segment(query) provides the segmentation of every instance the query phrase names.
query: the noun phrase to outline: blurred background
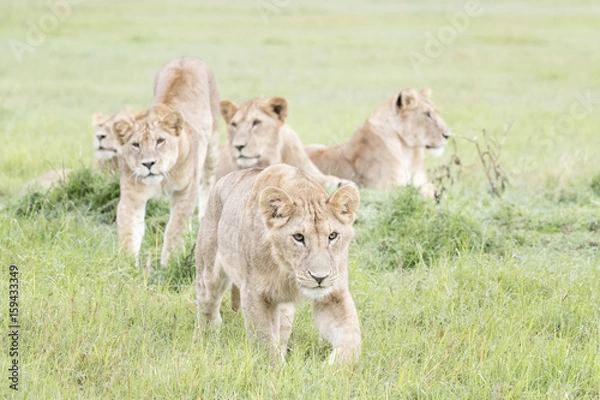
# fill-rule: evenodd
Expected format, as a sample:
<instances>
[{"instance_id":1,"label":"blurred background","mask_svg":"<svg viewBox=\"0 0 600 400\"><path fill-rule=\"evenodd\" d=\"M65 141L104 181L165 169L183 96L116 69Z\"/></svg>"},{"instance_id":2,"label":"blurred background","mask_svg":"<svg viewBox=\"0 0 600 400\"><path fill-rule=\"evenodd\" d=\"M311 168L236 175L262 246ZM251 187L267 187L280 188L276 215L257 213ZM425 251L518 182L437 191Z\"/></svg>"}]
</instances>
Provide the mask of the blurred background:
<instances>
[{"instance_id":1,"label":"blurred background","mask_svg":"<svg viewBox=\"0 0 600 400\"><path fill-rule=\"evenodd\" d=\"M513 122L502 150L502 159L514 186L561 185L599 171L595 155L600 147L598 131L600 102L600 4L591 0L497 1L431 1L423 2L388 0L356 1L273 0L171 1L28 0L0 2L0 43L4 49L0 62L0 191L7 195L26 180L53 167L90 165L93 161L91 114L97 111L111 113L130 105L136 111L145 109L151 101L154 74L166 61L185 54L204 58L215 71L222 98L240 102L259 95L286 97L290 103L289 122L306 144L316 142L331 144L344 141L382 102L405 87L432 88L434 102L455 134L468 137L481 136L481 130L500 136L507 121ZM474 145L458 141L459 153L466 162L475 156ZM481 182L483 175L473 170L471 184ZM431 167L444 160L427 160Z\"/></svg>"}]
</instances>

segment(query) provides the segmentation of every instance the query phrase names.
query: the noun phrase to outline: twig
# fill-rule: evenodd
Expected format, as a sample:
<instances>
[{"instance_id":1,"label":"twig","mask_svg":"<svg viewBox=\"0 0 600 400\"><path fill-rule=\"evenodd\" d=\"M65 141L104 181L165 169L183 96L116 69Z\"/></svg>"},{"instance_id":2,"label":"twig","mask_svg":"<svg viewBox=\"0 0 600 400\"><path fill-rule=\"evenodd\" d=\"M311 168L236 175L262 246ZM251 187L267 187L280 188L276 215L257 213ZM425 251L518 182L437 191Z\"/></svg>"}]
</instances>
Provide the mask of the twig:
<instances>
[{"instance_id":1,"label":"twig","mask_svg":"<svg viewBox=\"0 0 600 400\"><path fill-rule=\"evenodd\" d=\"M508 132L512 126L512 122L507 122L504 127L504 132L502 137L499 141L497 138L488 136L487 131L482 129L483 138L484 138L485 149L482 148L477 137L471 138L460 136L454 136L455 138L467 141L474 144L488 182L492 195L501 198L508 182L508 179L500 166L499 161L504 143L506 139Z\"/></svg>"}]
</instances>

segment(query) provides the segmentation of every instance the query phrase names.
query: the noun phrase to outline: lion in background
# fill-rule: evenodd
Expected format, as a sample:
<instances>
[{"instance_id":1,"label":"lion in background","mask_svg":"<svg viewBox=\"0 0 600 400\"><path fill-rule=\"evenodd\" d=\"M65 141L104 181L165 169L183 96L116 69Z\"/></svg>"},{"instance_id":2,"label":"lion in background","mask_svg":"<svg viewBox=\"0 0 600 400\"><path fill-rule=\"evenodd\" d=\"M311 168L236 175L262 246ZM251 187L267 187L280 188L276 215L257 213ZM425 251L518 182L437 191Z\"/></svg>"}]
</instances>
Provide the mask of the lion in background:
<instances>
[{"instance_id":1,"label":"lion in background","mask_svg":"<svg viewBox=\"0 0 600 400\"><path fill-rule=\"evenodd\" d=\"M218 131L219 97L213 73L205 62L197 58L185 57L171 61L161 68L157 75L155 83L155 97L149 110L136 116L134 120L121 119L114 122L113 128L122 148L120 168L120 199L117 210L117 224L121 246L128 253L137 257L145 230L144 220L146 203L151 198L167 194L171 199L170 217L165 232L160 265L166 265L172 250L183 246L182 234L191 227L191 217L198 201L200 219L203 214L210 187L214 184L214 177L218 155ZM201 195L198 200L199 186Z\"/></svg>"},{"instance_id":2,"label":"lion in background","mask_svg":"<svg viewBox=\"0 0 600 400\"><path fill-rule=\"evenodd\" d=\"M118 158L121 152L121 144L114 132L113 127L114 121L123 120L133 121L134 115L130 109L109 115L105 115L101 112L97 112L92 115L92 126L94 129L94 134L93 143L95 152L96 166L101 172L116 173L119 169L118 162Z\"/></svg>"},{"instance_id":3,"label":"lion in background","mask_svg":"<svg viewBox=\"0 0 600 400\"><path fill-rule=\"evenodd\" d=\"M227 146L221 152L217 174L217 179L235 170L255 167L262 168L279 163L283 163L297 167L314 176L317 181L329 188L336 188L349 182L334 176L324 174L313 164L308 156L298 135L285 121L288 114L288 103L286 99L279 97L267 98L257 97L239 105L227 100L222 101L220 105L220 111L227 125L228 137Z\"/></svg>"},{"instance_id":4,"label":"lion in background","mask_svg":"<svg viewBox=\"0 0 600 400\"><path fill-rule=\"evenodd\" d=\"M219 310L224 293L233 282L241 290L241 307L247 329L276 356L284 357L291 331L295 308L294 304L304 298L312 299L315 323L320 332L334 347L329 360L343 362L355 359L360 354L361 338L358 316L348 286L348 247L354 232L352 226L359 203L359 192L353 185L343 186L330 196L322 185L302 170L285 164L278 164L262 170L253 169L234 172L219 180L211 192L206 213L201 223L196 248L196 279L199 323L201 328L207 325L220 326L222 320Z\"/></svg>"},{"instance_id":5,"label":"lion in background","mask_svg":"<svg viewBox=\"0 0 600 400\"><path fill-rule=\"evenodd\" d=\"M115 120L127 118L132 119L131 112L127 110L110 115L104 115L98 111L92 115L92 126L94 129L94 138L93 142L96 160L95 165L100 171L107 173L115 173L118 169L118 155L121 147L112 129L112 125ZM72 171L70 168L61 168L49 171L30 180L23 185L21 190L24 191L36 189L48 190L66 182Z\"/></svg>"},{"instance_id":6,"label":"lion in background","mask_svg":"<svg viewBox=\"0 0 600 400\"><path fill-rule=\"evenodd\" d=\"M399 186L414 185L427 197L435 197L436 188L428 182L424 165L425 150L431 150L434 154L441 155L451 133L431 100L431 89L424 89L420 92L407 87L399 94L389 99L362 124L347 143L332 146L310 145L304 148L314 164L324 173L351 180L363 188L386 189Z\"/></svg>"}]
</instances>

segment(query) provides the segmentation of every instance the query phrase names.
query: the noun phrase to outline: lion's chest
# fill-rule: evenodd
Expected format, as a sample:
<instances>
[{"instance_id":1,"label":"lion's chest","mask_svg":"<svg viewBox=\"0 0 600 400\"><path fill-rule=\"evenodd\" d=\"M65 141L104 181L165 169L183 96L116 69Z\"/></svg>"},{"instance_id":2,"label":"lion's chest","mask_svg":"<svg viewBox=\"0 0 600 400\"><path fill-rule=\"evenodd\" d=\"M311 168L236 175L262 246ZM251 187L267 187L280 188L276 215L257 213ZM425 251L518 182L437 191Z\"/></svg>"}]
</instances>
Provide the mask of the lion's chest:
<instances>
[{"instance_id":1,"label":"lion's chest","mask_svg":"<svg viewBox=\"0 0 600 400\"><path fill-rule=\"evenodd\" d=\"M422 164L422 159L419 159L418 154L415 154L415 149L406 147L398 141L388 143L386 150L378 153L381 167L372 178L378 183L370 186L385 189L397 186L403 186L414 183L413 181L416 174ZM383 160L386 162L381 162Z\"/></svg>"},{"instance_id":2,"label":"lion's chest","mask_svg":"<svg viewBox=\"0 0 600 400\"><path fill-rule=\"evenodd\" d=\"M219 260L234 284L266 299L271 302L278 303L295 302L302 297L296 282L295 275L288 266L283 264L270 254L268 249L257 246L253 248L260 251L245 251L241 248L233 248L233 246L225 246L229 249L219 249Z\"/></svg>"},{"instance_id":3,"label":"lion's chest","mask_svg":"<svg viewBox=\"0 0 600 400\"><path fill-rule=\"evenodd\" d=\"M259 286L259 293L268 300L274 303L281 303L296 302L302 297L294 278L284 274L274 274L271 279L264 281L264 284ZM258 286L255 279L249 279L249 285Z\"/></svg>"}]
</instances>

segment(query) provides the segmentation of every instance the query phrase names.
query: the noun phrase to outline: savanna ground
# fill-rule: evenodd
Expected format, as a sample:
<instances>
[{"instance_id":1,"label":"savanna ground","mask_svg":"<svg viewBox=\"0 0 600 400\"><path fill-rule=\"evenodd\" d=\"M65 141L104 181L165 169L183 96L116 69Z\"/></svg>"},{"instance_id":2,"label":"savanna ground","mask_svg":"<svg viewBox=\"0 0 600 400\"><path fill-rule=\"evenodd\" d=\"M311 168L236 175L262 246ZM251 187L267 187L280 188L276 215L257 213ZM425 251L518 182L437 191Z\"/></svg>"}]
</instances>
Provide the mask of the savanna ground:
<instances>
[{"instance_id":1,"label":"savanna ground","mask_svg":"<svg viewBox=\"0 0 600 400\"><path fill-rule=\"evenodd\" d=\"M13 51L16 41L28 46L28 31L49 13L50 0L0 2L0 139L0 282L2 326L0 398L17 394L9 389L8 284L10 263L18 265L20 282L19 395L25 398L357 398L503 399L508 398L600 398L600 165L596 159L600 145L600 52L596 43L600 30L600 6L591 1L481 1L461 29L452 28L452 16L469 8L464 2L256 0L185 2L80 0L55 27L18 57ZM448 163L454 183L444 178L445 196L437 203L424 201L411 190L383 193L365 190L350 256L351 287L360 317L364 341L362 360L353 368L331 368L325 365L329 349L312 324L308 305L297 314L287 364L276 369L245 336L241 315L223 307L224 328L219 332L203 336L196 334L192 260L183 254L162 272L154 268L168 206L159 201L151 207L140 267L118 256L114 210L118 186L109 179L93 173L90 116L95 111L114 112L128 105L139 111L149 105L155 71L167 60L182 55L197 55L208 61L216 73L222 98L240 102L257 95L286 97L290 103L289 122L306 142L342 142L384 100L407 86L433 88L434 101L456 135L482 140L483 127L491 138L502 138L505 122L512 122L498 161L509 184L500 199L493 196L472 142L456 140L461 165L453 164L453 143L441 159L428 159L431 169ZM63 165L79 171L66 185L48 193L26 194L19 190L28 179ZM445 35L445 42L433 49L430 38Z\"/></svg>"}]
</instances>

